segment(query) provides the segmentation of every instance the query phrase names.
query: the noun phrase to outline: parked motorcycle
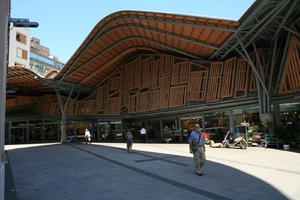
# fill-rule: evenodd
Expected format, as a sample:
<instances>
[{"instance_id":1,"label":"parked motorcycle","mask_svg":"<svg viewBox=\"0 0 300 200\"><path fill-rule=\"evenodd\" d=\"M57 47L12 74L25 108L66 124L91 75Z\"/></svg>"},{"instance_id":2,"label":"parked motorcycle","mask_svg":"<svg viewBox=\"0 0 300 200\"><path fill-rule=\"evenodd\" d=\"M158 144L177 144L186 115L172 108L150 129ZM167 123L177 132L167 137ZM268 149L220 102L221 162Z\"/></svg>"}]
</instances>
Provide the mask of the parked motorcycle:
<instances>
[{"instance_id":1,"label":"parked motorcycle","mask_svg":"<svg viewBox=\"0 0 300 200\"><path fill-rule=\"evenodd\" d=\"M236 138L232 138L230 135L231 132L229 130L226 134L222 143L222 146L226 148L234 148L238 147L242 149L246 149L247 147L247 143L245 139L241 136Z\"/></svg>"}]
</instances>

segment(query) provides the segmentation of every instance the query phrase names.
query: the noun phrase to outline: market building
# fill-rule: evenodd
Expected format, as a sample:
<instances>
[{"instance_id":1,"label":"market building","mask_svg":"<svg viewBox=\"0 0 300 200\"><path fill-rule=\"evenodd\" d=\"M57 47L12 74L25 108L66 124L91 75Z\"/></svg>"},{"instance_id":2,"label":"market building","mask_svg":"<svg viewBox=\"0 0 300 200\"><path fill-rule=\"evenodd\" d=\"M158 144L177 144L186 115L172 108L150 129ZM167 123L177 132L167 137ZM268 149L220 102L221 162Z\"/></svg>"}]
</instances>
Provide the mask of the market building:
<instances>
[{"instance_id":1,"label":"market building","mask_svg":"<svg viewBox=\"0 0 300 200\"><path fill-rule=\"evenodd\" d=\"M226 131L230 130L236 134L245 135L245 128L240 124L245 121L250 123L249 127L258 133L264 133L270 144L277 144L276 127L284 127L287 132L292 134L294 144L300 144L300 92L300 1L257 0L238 21L223 19L163 13L136 11L120 11L107 16L99 22L55 78L43 78L25 68L13 67L8 69L8 80L6 126L6 144L55 140L60 140L64 142L71 136L80 137L84 134L84 129L89 127L95 140L121 140L125 129L134 128L138 131L141 126L145 126L148 131L148 138L156 142L161 139L163 126L167 125L172 129L174 141L185 141L194 123L200 123L204 131L209 132L215 140L220 140Z\"/></svg>"}]
</instances>

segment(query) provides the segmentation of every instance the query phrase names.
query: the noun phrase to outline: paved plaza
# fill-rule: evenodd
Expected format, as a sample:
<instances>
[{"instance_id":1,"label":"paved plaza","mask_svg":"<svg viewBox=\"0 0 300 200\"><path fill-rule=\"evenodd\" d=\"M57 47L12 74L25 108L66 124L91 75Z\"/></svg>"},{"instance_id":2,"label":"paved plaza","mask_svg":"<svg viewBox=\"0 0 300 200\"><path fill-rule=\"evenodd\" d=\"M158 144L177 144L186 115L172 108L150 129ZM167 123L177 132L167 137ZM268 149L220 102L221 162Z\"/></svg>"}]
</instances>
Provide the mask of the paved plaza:
<instances>
[{"instance_id":1,"label":"paved plaza","mask_svg":"<svg viewBox=\"0 0 300 200\"><path fill-rule=\"evenodd\" d=\"M296 153L272 149L257 148L249 148L245 150L237 149L214 149L207 146L206 151L208 160L204 168L204 176L194 175L192 155L188 152L188 144L143 144L137 143L133 144L134 153L130 154L125 151L126 143L95 143L86 145L77 143L65 144L52 143L45 144L7 145L6 149L8 154L18 200L46 199L65 200L84 199L88 200L99 199L113 200L118 199L126 200L159 199L186 199L190 200L213 199L300 199L300 154Z\"/></svg>"}]
</instances>

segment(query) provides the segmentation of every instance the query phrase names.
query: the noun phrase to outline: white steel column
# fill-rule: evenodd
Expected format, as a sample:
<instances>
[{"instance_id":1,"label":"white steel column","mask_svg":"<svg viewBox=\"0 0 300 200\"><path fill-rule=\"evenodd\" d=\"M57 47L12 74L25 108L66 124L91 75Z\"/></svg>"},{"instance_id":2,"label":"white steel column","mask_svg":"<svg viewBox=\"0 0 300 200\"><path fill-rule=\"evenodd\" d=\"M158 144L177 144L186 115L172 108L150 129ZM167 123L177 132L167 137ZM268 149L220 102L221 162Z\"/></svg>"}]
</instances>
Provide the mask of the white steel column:
<instances>
[{"instance_id":1,"label":"white steel column","mask_svg":"<svg viewBox=\"0 0 300 200\"><path fill-rule=\"evenodd\" d=\"M8 26L9 16L10 0L1 0L0 3L0 58L0 200L4 200L5 174L5 163L6 161L4 153L5 129L5 117L6 95L6 77L7 69L8 45Z\"/></svg>"}]
</instances>

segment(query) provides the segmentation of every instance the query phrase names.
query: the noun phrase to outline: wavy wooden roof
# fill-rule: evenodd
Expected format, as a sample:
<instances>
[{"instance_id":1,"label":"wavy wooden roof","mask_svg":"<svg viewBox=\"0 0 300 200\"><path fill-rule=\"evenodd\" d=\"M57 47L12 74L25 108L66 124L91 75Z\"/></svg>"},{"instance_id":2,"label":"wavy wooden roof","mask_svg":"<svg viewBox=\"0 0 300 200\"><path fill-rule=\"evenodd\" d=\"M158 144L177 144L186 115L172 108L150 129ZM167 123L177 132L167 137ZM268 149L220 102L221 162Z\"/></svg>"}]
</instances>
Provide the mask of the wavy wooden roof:
<instances>
[{"instance_id":1,"label":"wavy wooden roof","mask_svg":"<svg viewBox=\"0 0 300 200\"><path fill-rule=\"evenodd\" d=\"M127 58L132 55L141 52L162 52L180 55L198 60L202 59L206 59L214 53L229 37L239 27L239 22L222 19L209 18L194 16L162 13L133 11L121 11L112 14L106 17L97 24L85 40L67 63L60 73L55 78L74 83L79 83L86 86L94 87L107 76L120 64Z\"/></svg>"},{"instance_id":2,"label":"wavy wooden roof","mask_svg":"<svg viewBox=\"0 0 300 200\"><path fill-rule=\"evenodd\" d=\"M29 69L21 67L8 67L7 74L7 85L10 86L17 88L33 91L42 92L53 91L54 89L45 85L41 79L41 77Z\"/></svg>"}]
</instances>

